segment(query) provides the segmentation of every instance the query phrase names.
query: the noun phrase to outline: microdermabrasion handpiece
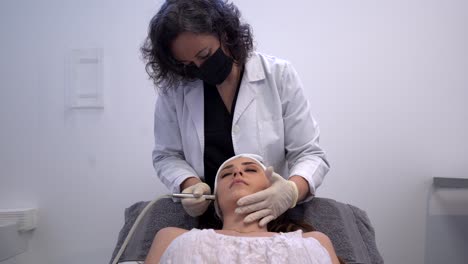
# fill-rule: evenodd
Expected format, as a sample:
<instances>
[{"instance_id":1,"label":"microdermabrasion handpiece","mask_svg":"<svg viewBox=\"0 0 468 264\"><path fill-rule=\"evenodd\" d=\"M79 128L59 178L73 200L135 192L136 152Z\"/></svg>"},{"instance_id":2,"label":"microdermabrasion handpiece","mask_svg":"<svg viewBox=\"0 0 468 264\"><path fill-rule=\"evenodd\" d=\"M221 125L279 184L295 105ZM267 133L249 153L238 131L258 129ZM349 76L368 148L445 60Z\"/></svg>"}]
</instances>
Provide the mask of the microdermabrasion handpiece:
<instances>
[{"instance_id":1,"label":"microdermabrasion handpiece","mask_svg":"<svg viewBox=\"0 0 468 264\"><path fill-rule=\"evenodd\" d=\"M176 198L196 198L193 194L187 193L175 193L171 195L173 196L171 197ZM200 197L204 197L207 200L215 200L215 195L203 195Z\"/></svg>"}]
</instances>

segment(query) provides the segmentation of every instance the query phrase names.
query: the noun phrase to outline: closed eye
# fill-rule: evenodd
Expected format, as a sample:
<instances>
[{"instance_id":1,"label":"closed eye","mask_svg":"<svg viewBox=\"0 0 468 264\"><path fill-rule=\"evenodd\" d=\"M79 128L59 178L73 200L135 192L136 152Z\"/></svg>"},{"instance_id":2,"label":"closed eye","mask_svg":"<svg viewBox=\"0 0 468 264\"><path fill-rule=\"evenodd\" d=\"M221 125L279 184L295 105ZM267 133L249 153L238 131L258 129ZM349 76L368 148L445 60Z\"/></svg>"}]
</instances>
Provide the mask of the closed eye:
<instances>
[{"instance_id":1,"label":"closed eye","mask_svg":"<svg viewBox=\"0 0 468 264\"><path fill-rule=\"evenodd\" d=\"M199 59L204 60L208 59L210 56L209 52L207 55L202 56L198 56Z\"/></svg>"},{"instance_id":2,"label":"closed eye","mask_svg":"<svg viewBox=\"0 0 468 264\"><path fill-rule=\"evenodd\" d=\"M221 177L222 178L223 178L232 174L232 173L229 172L229 173L222 174Z\"/></svg>"},{"instance_id":3,"label":"closed eye","mask_svg":"<svg viewBox=\"0 0 468 264\"><path fill-rule=\"evenodd\" d=\"M197 54L197 58L201 60L205 60L209 58L211 55L211 49L207 49L203 50L203 52L199 52L201 53Z\"/></svg>"}]
</instances>

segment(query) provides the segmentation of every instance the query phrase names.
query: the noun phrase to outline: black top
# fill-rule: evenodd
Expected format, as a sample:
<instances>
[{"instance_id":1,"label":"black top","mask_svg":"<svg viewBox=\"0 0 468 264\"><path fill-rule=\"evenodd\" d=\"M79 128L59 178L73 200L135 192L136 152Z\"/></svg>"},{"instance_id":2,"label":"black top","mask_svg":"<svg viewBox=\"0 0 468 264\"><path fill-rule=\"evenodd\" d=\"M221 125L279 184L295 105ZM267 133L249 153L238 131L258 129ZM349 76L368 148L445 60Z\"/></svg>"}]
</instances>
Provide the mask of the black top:
<instances>
[{"instance_id":1,"label":"black top","mask_svg":"<svg viewBox=\"0 0 468 264\"><path fill-rule=\"evenodd\" d=\"M214 183L217 170L225 160L235 155L233 145L231 133L233 117L238 94L243 75L243 71L242 69L239 82L231 108L231 113L229 113L216 87L205 82L204 83L204 135L205 139L204 158L204 173L205 181L214 191Z\"/></svg>"}]
</instances>

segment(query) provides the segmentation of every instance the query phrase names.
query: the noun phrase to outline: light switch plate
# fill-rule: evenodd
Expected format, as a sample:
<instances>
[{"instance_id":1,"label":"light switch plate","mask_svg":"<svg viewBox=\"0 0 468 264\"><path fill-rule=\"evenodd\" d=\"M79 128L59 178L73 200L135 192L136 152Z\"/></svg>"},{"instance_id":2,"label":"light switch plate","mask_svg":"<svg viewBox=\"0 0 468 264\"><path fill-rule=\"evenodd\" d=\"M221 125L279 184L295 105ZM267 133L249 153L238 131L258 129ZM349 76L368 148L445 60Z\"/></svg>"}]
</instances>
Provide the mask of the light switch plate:
<instances>
[{"instance_id":1,"label":"light switch plate","mask_svg":"<svg viewBox=\"0 0 468 264\"><path fill-rule=\"evenodd\" d=\"M99 48L93 48L89 49L75 49L70 51L67 63L67 76L66 103L69 108L103 108L103 89L102 85L103 51Z\"/></svg>"}]
</instances>

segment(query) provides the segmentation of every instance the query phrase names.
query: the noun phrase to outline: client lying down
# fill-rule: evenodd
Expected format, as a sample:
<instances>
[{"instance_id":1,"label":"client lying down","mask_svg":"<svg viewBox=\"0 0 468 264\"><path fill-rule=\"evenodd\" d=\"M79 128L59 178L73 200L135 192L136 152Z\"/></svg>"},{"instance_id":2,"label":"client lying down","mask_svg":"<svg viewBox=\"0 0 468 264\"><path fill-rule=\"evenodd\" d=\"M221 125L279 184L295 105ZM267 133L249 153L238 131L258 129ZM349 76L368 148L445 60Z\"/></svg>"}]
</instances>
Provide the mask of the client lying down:
<instances>
[{"instance_id":1,"label":"client lying down","mask_svg":"<svg viewBox=\"0 0 468 264\"><path fill-rule=\"evenodd\" d=\"M278 225L273 222L267 227L260 227L258 222L245 224L243 220L245 216L235 213L238 200L245 196L265 189L271 185L270 179L273 171L265 168L261 161L261 157L253 154L242 154L226 160L220 167L216 176L214 192L216 196L215 206L217 214L223 221L223 226L221 230L205 229L196 229L188 230L172 227L161 229L156 235L146 260L145 264L170 263L309 263L340 263L336 255L330 239L324 234L319 232L302 232L314 230L306 224L295 225L291 223ZM281 233L271 232L272 231L281 231Z\"/></svg>"}]
</instances>

